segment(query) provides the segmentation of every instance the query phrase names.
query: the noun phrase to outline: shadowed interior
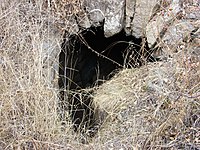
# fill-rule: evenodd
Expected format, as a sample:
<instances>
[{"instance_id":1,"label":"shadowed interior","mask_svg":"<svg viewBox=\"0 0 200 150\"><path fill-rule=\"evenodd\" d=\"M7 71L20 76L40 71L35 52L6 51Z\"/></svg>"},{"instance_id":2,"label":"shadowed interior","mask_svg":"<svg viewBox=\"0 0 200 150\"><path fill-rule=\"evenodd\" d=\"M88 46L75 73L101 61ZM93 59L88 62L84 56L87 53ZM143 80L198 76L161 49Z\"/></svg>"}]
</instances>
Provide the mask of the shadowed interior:
<instances>
[{"instance_id":1,"label":"shadowed interior","mask_svg":"<svg viewBox=\"0 0 200 150\"><path fill-rule=\"evenodd\" d=\"M93 87L102 84L106 80L110 79L119 69L123 68L134 67L138 67L145 63L147 59L148 60L152 59L150 52L146 43L141 39L137 39L132 36L126 36L125 32L123 31L109 38L104 37L104 33L103 26L98 27L92 27L84 31L77 35L73 35L67 40L65 34L64 39L62 46L62 51L60 52L59 61L60 66L59 71L59 87L61 91L60 94L60 107L65 110L69 110L69 113L73 122L75 131L85 128L89 129L93 127L95 123L95 114L94 110L92 106L92 92L81 92L79 90ZM64 98L64 90L66 90L66 98Z\"/></svg>"}]
</instances>

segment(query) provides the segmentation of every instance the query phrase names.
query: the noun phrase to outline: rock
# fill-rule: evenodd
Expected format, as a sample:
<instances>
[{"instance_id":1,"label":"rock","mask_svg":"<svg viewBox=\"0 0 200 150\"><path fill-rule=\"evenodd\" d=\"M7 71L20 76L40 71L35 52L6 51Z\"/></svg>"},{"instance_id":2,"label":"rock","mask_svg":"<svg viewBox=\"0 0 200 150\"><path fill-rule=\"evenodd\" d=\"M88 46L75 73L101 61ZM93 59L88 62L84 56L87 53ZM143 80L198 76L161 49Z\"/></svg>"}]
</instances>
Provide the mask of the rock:
<instances>
[{"instance_id":1,"label":"rock","mask_svg":"<svg viewBox=\"0 0 200 150\"><path fill-rule=\"evenodd\" d=\"M125 24L125 28L124 29L127 35L131 35L131 23L133 20L134 15L135 11L135 8L136 0L126 0L126 8L124 9L126 9Z\"/></svg>"},{"instance_id":2,"label":"rock","mask_svg":"<svg viewBox=\"0 0 200 150\"><path fill-rule=\"evenodd\" d=\"M85 0L85 5L87 10L90 15L90 18L98 18L102 18L103 15L105 17L104 32L105 36L108 37L115 35L115 34L120 32L122 30L124 21L124 12L125 0L107 0L103 1L99 0ZM101 15L99 16L94 13L97 9L99 11L97 12L102 12L97 14ZM91 11L94 15L95 14L96 17L92 16ZM93 22L94 19L90 21ZM100 19L96 19L98 20Z\"/></svg>"},{"instance_id":3,"label":"rock","mask_svg":"<svg viewBox=\"0 0 200 150\"><path fill-rule=\"evenodd\" d=\"M159 39L160 35L160 34L163 29L165 22L164 18L161 16L156 16L155 19L154 19L149 23L147 24L146 29L146 35L148 44L150 48L153 47L153 46L156 42L158 37Z\"/></svg>"},{"instance_id":4,"label":"rock","mask_svg":"<svg viewBox=\"0 0 200 150\"><path fill-rule=\"evenodd\" d=\"M88 15L90 20L91 24L96 27L101 26L105 18L104 13L99 9L92 9L94 10L90 11Z\"/></svg>"},{"instance_id":5,"label":"rock","mask_svg":"<svg viewBox=\"0 0 200 150\"><path fill-rule=\"evenodd\" d=\"M124 22L124 9L125 1L123 0L112 0L106 5L108 6L105 13L105 22L104 29L105 35L106 37L110 37L116 34L117 33L118 33L122 30Z\"/></svg>"},{"instance_id":6,"label":"rock","mask_svg":"<svg viewBox=\"0 0 200 150\"><path fill-rule=\"evenodd\" d=\"M179 12L183 9L181 9L179 0L173 0L173 1L168 7L164 9L160 12L156 14L157 15L153 17L147 25L146 28L146 35L148 44L150 48L154 46L154 45L157 41L158 38L159 40L163 36L167 29L174 20L177 19L176 17Z\"/></svg>"},{"instance_id":7,"label":"rock","mask_svg":"<svg viewBox=\"0 0 200 150\"><path fill-rule=\"evenodd\" d=\"M137 38L144 37L145 33L145 28L150 18L155 12L154 11L156 7L157 9L159 2L160 4L160 0L136 0L135 7L135 13L133 8L133 10L134 16L132 23L131 21L131 27L132 35L136 37ZM128 0L128 2L134 4L134 2ZM130 27L129 26L127 23L126 26ZM129 10L128 13L131 11L130 10L130 9L127 10ZM126 16L128 17L130 16ZM129 34L128 32L127 34Z\"/></svg>"},{"instance_id":8,"label":"rock","mask_svg":"<svg viewBox=\"0 0 200 150\"><path fill-rule=\"evenodd\" d=\"M176 21L170 26L169 27L162 39L164 43L162 44L168 45L168 46L171 50L175 48L176 50L176 46L184 40L195 28L191 22L190 21L178 20Z\"/></svg>"}]
</instances>

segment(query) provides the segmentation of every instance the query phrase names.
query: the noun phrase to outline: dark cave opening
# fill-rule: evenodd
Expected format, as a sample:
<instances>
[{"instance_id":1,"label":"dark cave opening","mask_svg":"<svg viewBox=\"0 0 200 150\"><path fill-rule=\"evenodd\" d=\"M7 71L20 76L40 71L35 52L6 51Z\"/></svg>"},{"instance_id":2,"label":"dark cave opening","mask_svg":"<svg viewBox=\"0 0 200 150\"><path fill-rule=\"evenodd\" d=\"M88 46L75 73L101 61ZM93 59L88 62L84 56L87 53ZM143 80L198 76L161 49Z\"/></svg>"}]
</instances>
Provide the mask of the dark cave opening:
<instances>
[{"instance_id":1,"label":"dark cave opening","mask_svg":"<svg viewBox=\"0 0 200 150\"><path fill-rule=\"evenodd\" d=\"M109 79L119 70L123 68L139 67L149 61L155 60L151 56L151 51L148 47L147 43L142 38L138 39L132 36L126 36L125 32L123 31L111 37L107 38L104 35L103 25L98 27L92 27L84 31L79 34L70 36L68 41L65 34L62 46L62 50L59 56L59 78L58 82L60 90L60 102L59 106L61 109L68 110L75 130L92 129L95 124L95 111L92 105L92 92L79 92L85 89L100 85L104 81Z\"/></svg>"}]
</instances>

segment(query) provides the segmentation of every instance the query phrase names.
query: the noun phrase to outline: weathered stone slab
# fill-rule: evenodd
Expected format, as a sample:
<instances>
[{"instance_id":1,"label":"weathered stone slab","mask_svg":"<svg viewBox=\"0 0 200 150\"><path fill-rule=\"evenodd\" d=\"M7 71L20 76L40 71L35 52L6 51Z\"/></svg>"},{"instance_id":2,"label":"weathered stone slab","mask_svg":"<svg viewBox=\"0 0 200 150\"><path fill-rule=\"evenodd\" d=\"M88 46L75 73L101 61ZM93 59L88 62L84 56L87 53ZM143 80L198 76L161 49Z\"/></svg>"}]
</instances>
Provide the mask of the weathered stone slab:
<instances>
[{"instance_id":1,"label":"weathered stone slab","mask_svg":"<svg viewBox=\"0 0 200 150\"><path fill-rule=\"evenodd\" d=\"M158 5L160 2L160 0L136 0L135 7L135 13L133 9L134 14L133 21L132 20L131 25L132 35L138 38L143 37L144 37L145 33L145 29L147 24L150 19L150 18L153 14L155 9Z\"/></svg>"},{"instance_id":2,"label":"weathered stone slab","mask_svg":"<svg viewBox=\"0 0 200 150\"><path fill-rule=\"evenodd\" d=\"M107 37L109 37L115 34L120 32L122 29L124 25L124 7L125 1L123 0L112 0L108 2L107 6L108 6L105 13L105 20L106 18L104 28L106 38Z\"/></svg>"},{"instance_id":3,"label":"weathered stone slab","mask_svg":"<svg viewBox=\"0 0 200 150\"><path fill-rule=\"evenodd\" d=\"M126 0L126 5L125 10L126 8L125 13L126 11L125 22L125 28L124 29L127 35L131 35L131 23L133 20L134 15L135 11L135 8L136 0Z\"/></svg>"}]
</instances>

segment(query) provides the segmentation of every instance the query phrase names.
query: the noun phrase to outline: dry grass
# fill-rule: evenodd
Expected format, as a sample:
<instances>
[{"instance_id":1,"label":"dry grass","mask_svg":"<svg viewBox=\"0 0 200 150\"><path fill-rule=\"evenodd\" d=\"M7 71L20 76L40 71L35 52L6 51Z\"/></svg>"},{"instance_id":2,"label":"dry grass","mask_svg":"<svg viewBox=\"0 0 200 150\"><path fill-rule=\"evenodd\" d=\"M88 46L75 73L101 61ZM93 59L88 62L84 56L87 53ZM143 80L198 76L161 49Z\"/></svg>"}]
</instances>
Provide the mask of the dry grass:
<instances>
[{"instance_id":1,"label":"dry grass","mask_svg":"<svg viewBox=\"0 0 200 150\"><path fill-rule=\"evenodd\" d=\"M145 149L149 148L156 149L187 149L200 147L200 142L199 140L200 114L199 110L200 106L200 70L199 57L192 45L188 44L188 46L178 54L174 55L174 59L163 62L147 65L139 69L124 70L111 80L107 82L97 89L94 100L97 106L107 115L99 132L94 138L90 140L90 144L82 146L80 137L72 131L70 122L68 121L64 129L59 120L57 114L58 89L50 84L47 70L52 68L51 64L47 64L44 51L44 44L49 37L51 30L50 28L53 23L59 24L59 30L64 28L60 17L62 13L57 11L58 7L54 7L54 13L50 13L42 9L47 6L42 4L41 1L33 1L33 4L25 0L20 1L16 0L9 1L5 0L1 0L0 7L0 115L0 149L92 149ZM71 10L73 12L79 8ZM50 62L58 60L54 59Z\"/></svg>"},{"instance_id":2,"label":"dry grass","mask_svg":"<svg viewBox=\"0 0 200 150\"><path fill-rule=\"evenodd\" d=\"M67 147L67 141L73 140L74 136L69 131L70 125L63 131L61 131L61 126L58 121L57 110L57 94L58 90L53 87L49 84L49 79L45 69L51 69L45 62L46 53L44 53L44 45L48 38L51 29L47 28L49 19L53 22L59 18L54 18L43 11L41 3L34 5L26 1L17 1L19 0L9 1L1 1L0 14L0 89L0 134L0 149L41 149L42 146L45 150L49 147L57 149L60 147Z\"/></svg>"},{"instance_id":3,"label":"dry grass","mask_svg":"<svg viewBox=\"0 0 200 150\"><path fill-rule=\"evenodd\" d=\"M198 66L192 67L192 70L188 71L189 68L185 68L186 66L176 60L171 60L171 61L152 64L136 69L124 70L113 79L104 84L97 91L94 100L99 106L103 110L107 113L107 118L104 123L102 129L98 134L98 138L95 137L96 143L102 142L104 146L116 148L139 149L149 149L147 148L160 149L164 148L169 149L187 149L199 147L199 124L200 126L199 113L200 95L199 91L200 71L199 73L200 66L198 62L192 62Z\"/></svg>"}]
</instances>

